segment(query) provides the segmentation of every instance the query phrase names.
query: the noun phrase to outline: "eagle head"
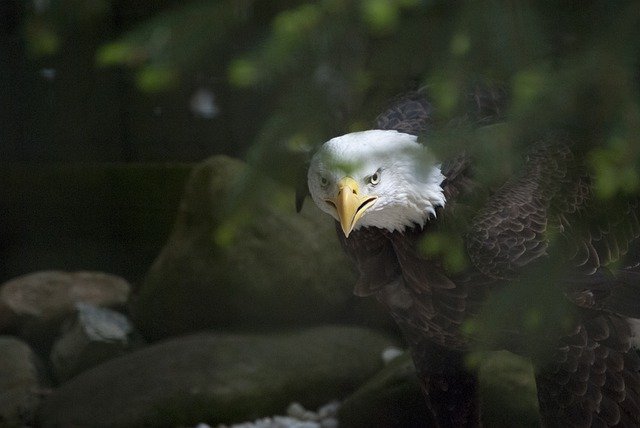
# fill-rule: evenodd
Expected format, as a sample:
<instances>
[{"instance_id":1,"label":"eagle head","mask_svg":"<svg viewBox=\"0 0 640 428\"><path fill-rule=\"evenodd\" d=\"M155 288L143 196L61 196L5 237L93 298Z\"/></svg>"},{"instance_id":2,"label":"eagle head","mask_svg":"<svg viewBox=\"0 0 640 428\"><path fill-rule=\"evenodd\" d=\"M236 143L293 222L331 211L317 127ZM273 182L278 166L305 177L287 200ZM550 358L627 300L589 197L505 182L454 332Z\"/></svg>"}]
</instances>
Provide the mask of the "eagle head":
<instances>
[{"instance_id":1,"label":"eagle head","mask_svg":"<svg viewBox=\"0 0 640 428\"><path fill-rule=\"evenodd\" d=\"M441 185L444 179L440 166L431 155L427 148L417 142L417 136L392 130L371 130L347 134L327 141L312 158L308 172L308 187L313 200L320 209L334 217L340 224L346 238L353 230L363 227L375 227L392 231L403 231L406 227L423 226L431 216L436 216L436 207L445 205L445 197Z\"/></svg>"}]
</instances>

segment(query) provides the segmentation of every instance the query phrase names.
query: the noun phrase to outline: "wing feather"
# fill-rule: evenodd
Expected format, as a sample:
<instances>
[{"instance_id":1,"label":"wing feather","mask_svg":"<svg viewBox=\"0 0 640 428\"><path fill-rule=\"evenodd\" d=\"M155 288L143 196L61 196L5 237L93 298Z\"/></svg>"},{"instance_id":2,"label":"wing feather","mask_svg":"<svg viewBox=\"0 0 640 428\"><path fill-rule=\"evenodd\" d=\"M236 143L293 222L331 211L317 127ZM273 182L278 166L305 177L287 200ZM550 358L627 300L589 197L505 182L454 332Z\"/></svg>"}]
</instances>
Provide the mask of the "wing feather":
<instances>
[{"instance_id":1,"label":"wing feather","mask_svg":"<svg viewBox=\"0 0 640 428\"><path fill-rule=\"evenodd\" d=\"M471 260L475 267L486 275L502 279L513 278L521 268L545 255L548 247L547 233L551 227L556 225L550 215L553 202L562 188L562 180L567 178L567 163L547 162L551 158L559 157L570 158L570 152L563 145L543 144L530 155L523 174L509 181L491 197L485 206L475 217L467 237L467 249Z\"/></svg>"},{"instance_id":2,"label":"wing feather","mask_svg":"<svg viewBox=\"0 0 640 428\"><path fill-rule=\"evenodd\" d=\"M551 363L537 368L536 380L541 409L547 426L572 426L577 427L610 426L637 427L640 423L640 414L637 401L640 393L640 374L638 370L640 359L635 352L630 352L630 330L625 320L615 315L599 314L578 326L577 332L560 340L562 345L558 347ZM573 345L565 345L568 341Z\"/></svg>"},{"instance_id":3,"label":"wing feather","mask_svg":"<svg viewBox=\"0 0 640 428\"><path fill-rule=\"evenodd\" d=\"M601 202L594 195L589 179L567 145L561 142L545 141L533 150L524 166L522 174L510 180L492 196L474 218L466 239L467 250L471 261L476 269L494 278L511 279L518 275L523 268L548 254L551 239L559 236L562 247L560 251L569 266L574 266L585 280L602 268L622 260L629 251L630 245L640 237L640 205L637 199L622 197L611 201ZM583 289L593 286L592 281L583 283ZM626 263L633 266L640 260L634 259ZM575 282L572 292L581 288ZM621 286L619 282L610 284L613 288Z\"/></svg>"},{"instance_id":4,"label":"wing feather","mask_svg":"<svg viewBox=\"0 0 640 428\"><path fill-rule=\"evenodd\" d=\"M425 89L412 92L406 93L392 101L390 107L376 118L375 123L375 128L385 130L395 130L414 135L419 135L427 131L433 122L434 107L427 99Z\"/></svg>"}]
</instances>

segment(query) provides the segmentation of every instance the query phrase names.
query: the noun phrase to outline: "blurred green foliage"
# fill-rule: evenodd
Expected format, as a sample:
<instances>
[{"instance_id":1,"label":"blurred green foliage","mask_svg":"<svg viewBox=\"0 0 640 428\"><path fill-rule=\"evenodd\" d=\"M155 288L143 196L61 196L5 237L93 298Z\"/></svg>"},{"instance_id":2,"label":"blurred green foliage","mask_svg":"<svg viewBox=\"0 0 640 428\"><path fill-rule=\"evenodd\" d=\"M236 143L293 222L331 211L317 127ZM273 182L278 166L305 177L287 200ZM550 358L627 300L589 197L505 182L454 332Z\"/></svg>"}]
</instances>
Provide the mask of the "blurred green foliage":
<instances>
[{"instance_id":1,"label":"blurred green foliage","mask_svg":"<svg viewBox=\"0 0 640 428\"><path fill-rule=\"evenodd\" d=\"M188 1L157 0L125 6L115 0L53 0L32 2L24 20L24 33L30 54L37 56L53 55L73 40L73 31L115 17L133 15L119 31L104 38L94 53L95 63L102 67L120 66L129 69L140 92L159 93L188 85L194 74L210 73L217 82L230 88L238 97L255 98L262 115L257 119L242 116L235 119L254 130L252 141L242 141L249 156L269 173L287 181L297 180L294 169L287 167L300 153L339 133L366 128L394 94L426 85L434 102L439 124L464 113L468 82L479 75L505 84L512 95L507 115L512 155L519 155L525 145L551 129L563 129L576 142L595 173L599 194L606 198L638 191L640 158L637 137L640 126L638 71L640 8L636 1L586 1L579 5L558 1L539 3L521 1L455 2L432 0L337 0L256 2L250 0ZM501 170L509 170L518 157L506 156ZM441 145L457 147L457 139L450 139Z\"/></svg>"},{"instance_id":2,"label":"blurred green foliage","mask_svg":"<svg viewBox=\"0 0 640 428\"><path fill-rule=\"evenodd\" d=\"M99 33L91 58L97 68L122 67L141 95L171 93L190 87L204 74L224 96L219 107L232 132L212 135L211 152L234 150L255 166L255 171L295 185L300 178L300 168L309 152L332 136L370 127L373 119L396 94L426 86L435 107L434 130L425 140L443 158L465 149L477 157L479 178L492 186L513 174L529 144L553 132L566 136L592 171L598 196L608 200L640 192L640 71L640 3L633 1L538 2L495 0L484 2L452 2L441 0L283 0L268 2L245 0L192 1L162 0L125 4L115 0L33 0L23 11L22 29L27 50L33 59L57 55L89 30L104 24L116 31ZM460 118L468 116L470 88L477 78L502 83L510 95L503 123L479 128ZM423 248L430 254L441 253L455 271L465 267L462 251L443 237L434 236Z\"/></svg>"},{"instance_id":3,"label":"blurred green foliage","mask_svg":"<svg viewBox=\"0 0 640 428\"><path fill-rule=\"evenodd\" d=\"M101 35L91 55L96 68L122 67L141 94L176 93L206 76L224 96L219 107L232 132L212 134L211 151L229 152L228 146L255 166L254 171L294 185L301 179L301 166L311 150L334 135L370 127L373 119L397 94L425 86L435 106L434 128L425 141L443 159L466 149L478 163L478 179L493 187L518 170L522 155L531 143L554 132L573 142L577 153L592 170L598 196L608 200L640 192L640 71L640 4L636 1L537 2L494 0L483 2L452 2L441 0L283 0L268 2L245 0L192 1L162 0L124 4L115 0L35 0L25 11L23 31L30 56L47 57L64 50L81 33L109 20L121 23L113 32ZM502 83L510 95L502 123L478 128L469 117L472 84L482 80ZM461 237L433 236L422 248L429 254L442 254L448 266L458 272L466 262ZM253 186L260 180L250 177L245 181ZM232 230L225 230L221 236L232 236Z\"/></svg>"}]
</instances>

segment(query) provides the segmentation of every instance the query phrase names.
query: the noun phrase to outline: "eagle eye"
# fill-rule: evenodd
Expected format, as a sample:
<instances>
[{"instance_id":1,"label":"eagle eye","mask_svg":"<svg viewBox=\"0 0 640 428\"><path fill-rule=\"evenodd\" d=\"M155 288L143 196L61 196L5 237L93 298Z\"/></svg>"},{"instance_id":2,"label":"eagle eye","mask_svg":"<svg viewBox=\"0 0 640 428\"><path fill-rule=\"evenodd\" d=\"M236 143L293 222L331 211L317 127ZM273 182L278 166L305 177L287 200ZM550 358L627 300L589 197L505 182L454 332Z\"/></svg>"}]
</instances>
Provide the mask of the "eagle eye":
<instances>
[{"instance_id":1,"label":"eagle eye","mask_svg":"<svg viewBox=\"0 0 640 428\"><path fill-rule=\"evenodd\" d=\"M322 188L326 188L328 186L329 182L327 178L323 176L320 176L320 184Z\"/></svg>"},{"instance_id":2,"label":"eagle eye","mask_svg":"<svg viewBox=\"0 0 640 428\"><path fill-rule=\"evenodd\" d=\"M380 177L380 170L378 170L368 178L368 182L373 185L377 185L379 183Z\"/></svg>"}]
</instances>

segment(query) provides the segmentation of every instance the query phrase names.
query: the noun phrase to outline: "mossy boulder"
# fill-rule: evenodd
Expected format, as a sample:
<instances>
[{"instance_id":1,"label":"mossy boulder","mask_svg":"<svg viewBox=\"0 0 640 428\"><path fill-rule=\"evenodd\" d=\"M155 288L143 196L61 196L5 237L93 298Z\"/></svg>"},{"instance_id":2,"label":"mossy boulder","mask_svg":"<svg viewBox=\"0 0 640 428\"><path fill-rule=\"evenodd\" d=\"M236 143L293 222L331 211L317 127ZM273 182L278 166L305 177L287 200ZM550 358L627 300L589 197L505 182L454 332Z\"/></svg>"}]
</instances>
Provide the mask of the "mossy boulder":
<instances>
[{"instance_id":1,"label":"mossy boulder","mask_svg":"<svg viewBox=\"0 0 640 428\"><path fill-rule=\"evenodd\" d=\"M480 353L479 358L470 357L476 360L479 376L479 386L482 405L483 423L487 426L507 426L530 427L539 427L541 424L538 406L536 386L533 367L527 359L506 351Z\"/></svg>"},{"instance_id":2,"label":"mossy boulder","mask_svg":"<svg viewBox=\"0 0 640 428\"><path fill-rule=\"evenodd\" d=\"M382 368L381 352L393 343L387 337L367 329L355 327L326 326L292 333L242 335L234 334L203 333L161 342L95 367L70 380L49 396L43 406L40 419L43 427L70 426L120 427L139 426L179 426L206 422L212 425L250 420L282 412L293 400L310 409L336 399L342 399Z\"/></svg>"},{"instance_id":3,"label":"mossy boulder","mask_svg":"<svg viewBox=\"0 0 640 428\"><path fill-rule=\"evenodd\" d=\"M0 286L0 332L15 334L30 342L38 352L46 354L65 319L76 314L76 304L86 303L102 307L122 308L126 306L131 292L131 285L121 277L100 272L82 271L75 272L53 271L40 271L14 278Z\"/></svg>"},{"instance_id":4,"label":"mossy boulder","mask_svg":"<svg viewBox=\"0 0 640 428\"><path fill-rule=\"evenodd\" d=\"M97 307L86 303L77 303L77 315L63 324L63 332L53 345L50 355L50 365L55 378L59 381L64 381L89 368L143 346L129 320L125 315L109 309Z\"/></svg>"},{"instance_id":5,"label":"mossy boulder","mask_svg":"<svg viewBox=\"0 0 640 428\"><path fill-rule=\"evenodd\" d=\"M215 156L195 167L188 181L173 232L146 276L132 307L135 322L146 338L153 339L211 328L263 329L285 326L295 326L352 321L360 315L377 306L376 302L356 298L352 293L355 276L352 265L342 250L337 239L333 220L318 211L313 203L307 203L301 213L295 213L293 190L257 175L243 162L222 156ZM377 325L384 324L390 318L383 312L372 309Z\"/></svg>"},{"instance_id":6,"label":"mossy boulder","mask_svg":"<svg viewBox=\"0 0 640 428\"><path fill-rule=\"evenodd\" d=\"M338 414L341 427L349 428L381 426L402 428L409 427L425 427L434 426L435 422L427 409L412 360L407 353L395 359L343 402ZM505 351L495 352L473 352L468 355L468 366L477 372L479 383L478 392L481 404L482 422L484 426L497 427L540 427L534 374L531 364L525 359Z\"/></svg>"},{"instance_id":7,"label":"mossy boulder","mask_svg":"<svg viewBox=\"0 0 640 428\"><path fill-rule=\"evenodd\" d=\"M344 401L339 410L338 415L341 427L349 428L382 427L419 427L434 426L424 400L412 360L409 354L405 353L391 361L387 366L364 384L353 394Z\"/></svg>"},{"instance_id":8,"label":"mossy boulder","mask_svg":"<svg viewBox=\"0 0 640 428\"><path fill-rule=\"evenodd\" d=\"M49 384L49 380L44 376L42 363L29 346L24 342L14 337L0 335L0 426L7 427L32 426L36 410L40 403L45 387Z\"/></svg>"}]
</instances>

